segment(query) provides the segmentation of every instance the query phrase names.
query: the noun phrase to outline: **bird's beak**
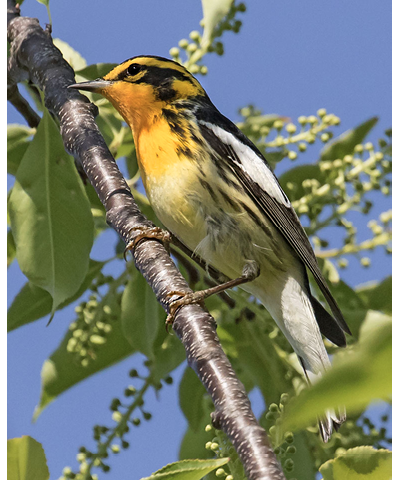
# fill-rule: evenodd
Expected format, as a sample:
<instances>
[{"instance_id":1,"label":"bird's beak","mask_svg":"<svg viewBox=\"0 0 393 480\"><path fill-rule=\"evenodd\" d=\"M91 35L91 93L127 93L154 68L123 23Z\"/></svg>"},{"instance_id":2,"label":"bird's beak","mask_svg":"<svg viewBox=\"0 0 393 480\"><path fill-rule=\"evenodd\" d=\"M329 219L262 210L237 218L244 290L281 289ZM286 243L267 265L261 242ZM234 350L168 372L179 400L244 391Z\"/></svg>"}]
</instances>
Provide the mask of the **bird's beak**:
<instances>
[{"instance_id":1,"label":"bird's beak","mask_svg":"<svg viewBox=\"0 0 393 480\"><path fill-rule=\"evenodd\" d=\"M92 92L96 92L98 93L112 85L113 83L112 81L108 81L98 78L98 79L90 81L69 85L68 88L74 88L79 90L83 90Z\"/></svg>"}]
</instances>

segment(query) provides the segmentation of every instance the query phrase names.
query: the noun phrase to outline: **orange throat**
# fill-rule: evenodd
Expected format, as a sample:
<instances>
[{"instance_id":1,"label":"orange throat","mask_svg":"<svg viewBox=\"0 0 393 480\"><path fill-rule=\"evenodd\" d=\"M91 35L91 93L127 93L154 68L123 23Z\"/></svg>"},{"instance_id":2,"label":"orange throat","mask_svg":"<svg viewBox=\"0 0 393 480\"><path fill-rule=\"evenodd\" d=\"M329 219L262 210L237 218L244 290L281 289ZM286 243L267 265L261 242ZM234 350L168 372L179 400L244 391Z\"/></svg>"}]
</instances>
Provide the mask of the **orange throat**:
<instances>
[{"instance_id":1,"label":"orange throat","mask_svg":"<svg viewBox=\"0 0 393 480\"><path fill-rule=\"evenodd\" d=\"M158 181L160 176L167 174L176 169L181 160L179 153L187 140L174 135L166 119L162 114L162 110L167 106L165 102L159 101L155 98L153 87L134 85L127 91L127 86L115 84L101 92L115 107L130 127L133 133L139 167L144 185L148 196L152 185Z\"/></svg>"}]
</instances>

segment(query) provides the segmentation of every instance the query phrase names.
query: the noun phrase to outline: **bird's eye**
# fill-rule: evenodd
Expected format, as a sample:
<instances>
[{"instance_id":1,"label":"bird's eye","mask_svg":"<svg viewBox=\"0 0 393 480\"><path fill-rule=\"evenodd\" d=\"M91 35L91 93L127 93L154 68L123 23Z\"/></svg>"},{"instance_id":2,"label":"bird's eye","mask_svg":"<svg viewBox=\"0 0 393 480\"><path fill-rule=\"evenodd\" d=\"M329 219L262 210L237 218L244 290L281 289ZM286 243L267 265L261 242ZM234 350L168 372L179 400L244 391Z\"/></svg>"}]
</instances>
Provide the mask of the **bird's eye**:
<instances>
[{"instance_id":1,"label":"bird's eye","mask_svg":"<svg viewBox=\"0 0 393 480\"><path fill-rule=\"evenodd\" d=\"M128 67L127 72L127 74L131 76L133 76L137 74L141 71L142 68L141 65L137 64L132 64Z\"/></svg>"}]
</instances>

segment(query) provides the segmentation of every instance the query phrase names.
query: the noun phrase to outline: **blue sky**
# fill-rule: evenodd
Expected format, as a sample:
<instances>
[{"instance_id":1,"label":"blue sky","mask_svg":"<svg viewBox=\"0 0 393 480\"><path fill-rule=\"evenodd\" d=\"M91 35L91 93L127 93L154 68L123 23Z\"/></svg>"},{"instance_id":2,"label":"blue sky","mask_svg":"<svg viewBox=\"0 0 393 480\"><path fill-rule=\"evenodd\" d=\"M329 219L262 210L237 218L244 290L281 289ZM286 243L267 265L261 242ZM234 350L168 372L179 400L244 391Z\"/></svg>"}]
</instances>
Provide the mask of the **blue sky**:
<instances>
[{"instance_id":1,"label":"blue sky","mask_svg":"<svg viewBox=\"0 0 393 480\"><path fill-rule=\"evenodd\" d=\"M200 79L212 100L223 113L234 121L239 120L238 108L252 103L266 113L277 113L295 119L299 116L315 114L318 108L324 107L341 118L342 124L336 131L340 133L377 114L381 120L369 140L375 141L391 123L391 5L390 1L347 0L280 2L270 0L249 2L247 12L241 16L243 26L239 34L226 33L223 38L226 53L222 58L212 54L205 60L210 74ZM8 420L9 438L29 434L44 444L52 479L58 478L64 465L76 466L75 456L80 445L92 446L92 428L94 424L111 424L109 405L112 398L120 395L129 382L126 375L129 369L142 364L143 357L135 356L110 369L99 374L64 394L45 410L35 424L31 423L32 414L39 397L41 368L44 361L58 345L74 316L72 307L58 313L49 328L45 328L47 320L42 320L11 333L8 340ZM168 51L191 31L199 28L202 11L199 1L174 0L167 2L148 0L141 2L68 1L53 2L51 9L53 24L53 35L69 43L84 56L89 64L100 62L120 62L135 55L148 54L168 56ZM175 460L186 425L177 405L177 382L185 368L183 364L176 373L174 384L161 390L159 403L152 394L147 396L146 406L153 414L153 420L142 424L134 435L130 435L131 449L110 460L111 472L100 476L109 480L123 478L138 479ZM373 256L373 266L367 270L359 267L357 261L351 261L351 268L342 275L351 286L384 277L390 273L390 260L378 251ZM47 21L46 8L32 0L25 0L22 6L22 15L38 17L43 27ZM9 303L26 281L15 263L9 270ZM101 237L92 254L94 259L107 258L106 246L114 241L115 233L109 231ZM308 150L303 159L308 162L316 160L320 145ZM24 122L10 107L8 119L10 123ZM253 397L257 415L261 409L261 400L257 393ZM279 167L280 172L291 166L285 160ZM360 227L360 235L366 238L368 229ZM388 202L377 209L390 208Z\"/></svg>"}]
</instances>

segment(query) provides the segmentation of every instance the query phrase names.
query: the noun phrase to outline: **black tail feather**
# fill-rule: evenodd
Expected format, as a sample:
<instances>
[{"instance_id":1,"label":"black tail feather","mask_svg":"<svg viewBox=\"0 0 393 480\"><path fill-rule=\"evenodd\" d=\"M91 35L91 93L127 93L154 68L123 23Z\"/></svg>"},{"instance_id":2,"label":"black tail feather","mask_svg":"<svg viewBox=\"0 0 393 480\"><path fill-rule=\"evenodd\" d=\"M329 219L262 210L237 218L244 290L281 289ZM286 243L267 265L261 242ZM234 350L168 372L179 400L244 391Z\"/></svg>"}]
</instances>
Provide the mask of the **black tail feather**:
<instances>
[{"instance_id":1,"label":"black tail feather","mask_svg":"<svg viewBox=\"0 0 393 480\"><path fill-rule=\"evenodd\" d=\"M335 320L314 297L310 295L312 304L317 322L319 326L321 333L333 343L340 347L346 347L346 340L345 335L342 329Z\"/></svg>"}]
</instances>

